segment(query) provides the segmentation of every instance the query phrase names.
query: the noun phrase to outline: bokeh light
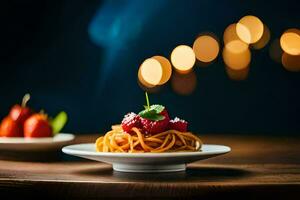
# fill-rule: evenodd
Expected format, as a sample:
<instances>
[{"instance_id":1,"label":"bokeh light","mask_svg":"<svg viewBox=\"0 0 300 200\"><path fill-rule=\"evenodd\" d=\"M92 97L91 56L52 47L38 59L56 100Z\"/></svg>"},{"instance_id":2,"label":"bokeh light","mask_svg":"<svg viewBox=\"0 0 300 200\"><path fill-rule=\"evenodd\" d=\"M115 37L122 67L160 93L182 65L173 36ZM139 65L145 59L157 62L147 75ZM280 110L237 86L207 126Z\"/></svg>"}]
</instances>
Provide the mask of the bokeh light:
<instances>
[{"instance_id":1,"label":"bokeh light","mask_svg":"<svg viewBox=\"0 0 300 200\"><path fill-rule=\"evenodd\" d=\"M153 58L148 58L142 63L139 69L138 76L141 83L146 86L151 86L149 87L155 86L159 84L161 80L163 75L163 71L162 66L160 63L160 62Z\"/></svg>"},{"instance_id":2,"label":"bokeh light","mask_svg":"<svg viewBox=\"0 0 300 200\"><path fill-rule=\"evenodd\" d=\"M162 77L159 83L159 85L163 85L164 84L170 79L172 72L172 68L171 64L168 59L162 56L153 56L152 58L156 59L161 65L162 67L163 72Z\"/></svg>"},{"instance_id":3,"label":"bokeh light","mask_svg":"<svg viewBox=\"0 0 300 200\"><path fill-rule=\"evenodd\" d=\"M235 40L233 41L232 41L228 43L225 45L226 49L228 49L230 52L235 53L241 53L246 51L246 49L247 51L249 46L243 42L239 40Z\"/></svg>"},{"instance_id":4,"label":"bokeh light","mask_svg":"<svg viewBox=\"0 0 300 200\"><path fill-rule=\"evenodd\" d=\"M294 29L289 29L283 33L280 39L280 44L283 51L291 55L300 55L300 30L298 29L292 28Z\"/></svg>"},{"instance_id":5,"label":"bokeh light","mask_svg":"<svg viewBox=\"0 0 300 200\"><path fill-rule=\"evenodd\" d=\"M261 49L265 47L268 43L270 41L271 35L269 28L264 24L264 29L263 34L260 40L255 43L251 45L254 49Z\"/></svg>"},{"instance_id":6,"label":"bokeh light","mask_svg":"<svg viewBox=\"0 0 300 200\"><path fill-rule=\"evenodd\" d=\"M261 20L255 16L249 15L240 19L236 26L236 32L240 39L246 43L250 44L255 43L259 41L263 35L264 30L264 26Z\"/></svg>"},{"instance_id":7,"label":"bokeh light","mask_svg":"<svg viewBox=\"0 0 300 200\"><path fill-rule=\"evenodd\" d=\"M194 42L192 48L187 45L180 45L173 49L170 57L170 61L165 57L157 55L145 60L140 67L138 71L138 84L145 90L152 92L157 92L165 84L170 80L172 89L178 94L183 95L188 95L195 91L197 83L197 78L193 68L196 63L200 66L208 66L217 58L220 51L220 46L218 38L214 34L209 32L205 32L198 36ZM249 15L242 18L236 23L231 24L224 30L223 37L224 47L222 52L222 56L224 61L226 73L231 80L239 81L246 80L249 74L252 55L250 49L262 49L269 43L271 36L270 29L256 16ZM270 44L269 53L272 59L282 64L285 69L292 72L300 72L300 29L293 28L288 30L283 33L280 39L276 39ZM175 70L171 70L173 65Z\"/></svg>"},{"instance_id":8,"label":"bokeh light","mask_svg":"<svg viewBox=\"0 0 300 200\"><path fill-rule=\"evenodd\" d=\"M146 82L143 78L141 74L141 68L139 68L138 73L138 81L140 85L141 87L141 85L147 88L152 88L156 86L151 84L150 84Z\"/></svg>"},{"instance_id":9,"label":"bokeh light","mask_svg":"<svg viewBox=\"0 0 300 200\"><path fill-rule=\"evenodd\" d=\"M240 74L239 72L244 69L245 69L250 66L249 65L251 60L251 54L249 49L249 45L240 39L238 35L236 30L237 24L230 24L225 30L223 36L224 46L222 54L223 59L226 66L226 70L229 77L230 78L234 80L242 80L242 78L237 78Z\"/></svg>"},{"instance_id":10,"label":"bokeh light","mask_svg":"<svg viewBox=\"0 0 300 200\"><path fill-rule=\"evenodd\" d=\"M196 57L199 61L206 63L211 62L218 56L219 50L219 45L217 40L213 37L209 35L200 35L195 41L193 45L193 49Z\"/></svg>"},{"instance_id":11,"label":"bokeh light","mask_svg":"<svg viewBox=\"0 0 300 200\"><path fill-rule=\"evenodd\" d=\"M284 52L282 55L282 64L286 70L293 72L300 72L300 55L290 55Z\"/></svg>"},{"instance_id":12,"label":"bokeh light","mask_svg":"<svg viewBox=\"0 0 300 200\"><path fill-rule=\"evenodd\" d=\"M197 79L196 75L194 71L190 71L189 73L185 74L181 74L176 72L172 74L171 83L172 88L177 94L184 95L188 95L192 93L193 93L196 88L197 83Z\"/></svg>"},{"instance_id":13,"label":"bokeh light","mask_svg":"<svg viewBox=\"0 0 300 200\"><path fill-rule=\"evenodd\" d=\"M223 54L222 55L226 66L234 70L240 70L246 68L250 64L251 58L251 53L248 47L248 45L243 42L239 40L235 40L226 44L223 50Z\"/></svg>"},{"instance_id":14,"label":"bokeh light","mask_svg":"<svg viewBox=\"0 0 300 200\"><path fill-rule=\"evenodd\" d=\"M230 42L236 40L240 40L240 39L236 32L236 24L234 23L235 24L230 24L225 30L223 34L223 39L224 45L225 45Z\"/></svg>"},{"instance_id":15,"label":"bokeh light","mask_svg":"<svg viewBox=\"0 0 300 200\"><path fill-rule=\"evenodd\" d=\"M281 63L282 56L283 52L280 46L280 42L279 39L276 39L271 43L269 51L269 56L270 54L271 59L278 63Z\"/></svg>"},{"instance_id":16,"label":"bokeh light","mask_svg":"<svg viewBox=\"0 0 300 200\"><path fill-rule=\"evenodd\" d=\"M188 73L193 67L196 61L195 54L192 48L186 45L179 45L172 51L171 56L171 61L173 65L177 72L182 73Z\"/></svg>"},{"instance_id":17,"label":"bokeh light","mask_svg":"<svg viewBox=\"0 0 300 200\"><path fill-rule=\"evenodd\" d=\"M239 70L236 70L229 67L226 67L226 72L228 76L231 80L240 81L247 79L249 72L249 66L248 66L244 68Z\"/></svg>"},{"instance_id":18,"label":"bokeh light","mask_svg":"<svg viewBox=\"0 0 300 200\"><path fill-rule=\"evenodd\" d=\"M156 93L160 91L161 91L162 86L158 85L159 86L152 86L148 87L142 83L141 82L138 78L138 82L137 80L139 86L143 91L147 91L149 93Z\"/></svg>"}]
</instances>

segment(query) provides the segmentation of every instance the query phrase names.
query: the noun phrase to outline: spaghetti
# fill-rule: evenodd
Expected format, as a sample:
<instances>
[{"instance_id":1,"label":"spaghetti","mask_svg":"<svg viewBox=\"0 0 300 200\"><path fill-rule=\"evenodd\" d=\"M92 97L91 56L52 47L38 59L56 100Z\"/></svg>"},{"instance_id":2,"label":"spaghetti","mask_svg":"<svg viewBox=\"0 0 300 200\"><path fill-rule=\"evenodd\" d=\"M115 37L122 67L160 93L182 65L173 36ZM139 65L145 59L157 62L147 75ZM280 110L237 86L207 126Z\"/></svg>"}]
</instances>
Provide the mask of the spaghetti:
<instances>
[{"instance_id":1,"label":"spaghetti","mask_svg":"<svg viewBox=\"0 0 300 200\"><path fill-rule=\"evenodd\" d=\"M183 132L175 130L169 130L159 133L151 135L147 135L142 133L140 129L133 127L130 134L125 132L120 125L113 125L111 131L107 132L104 136L100 137L96 140L96 150L99 152L116 152L139 153L143 153L147 152L154 153L170 152L187 151L196 151L200 150L202 143L201 139L190 132Z\"/></svg>"}]
</instances>

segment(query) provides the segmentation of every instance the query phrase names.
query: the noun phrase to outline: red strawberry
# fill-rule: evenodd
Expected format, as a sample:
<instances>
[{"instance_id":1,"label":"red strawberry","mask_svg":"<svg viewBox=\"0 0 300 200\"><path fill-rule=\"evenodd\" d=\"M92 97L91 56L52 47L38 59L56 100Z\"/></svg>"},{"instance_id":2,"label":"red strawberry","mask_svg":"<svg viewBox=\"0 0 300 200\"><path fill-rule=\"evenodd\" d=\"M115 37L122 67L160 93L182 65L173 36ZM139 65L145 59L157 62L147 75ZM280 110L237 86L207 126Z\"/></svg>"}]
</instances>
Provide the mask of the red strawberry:
<instances>
[{"instance_id":1,"label":"red strawberry","mask_svg":"<svg viewBox=\"0 0 300 200\"><path fill-rule=\"evenodd\" d=\"M33 111L28 107L26 105L30 98L30 96L31 95L27 94L23 97L22 104L20 105L17 104L12 107L9 113L9 115L13 120L18 122L19 123L23 126L23 124L27 118L29 118L33 113Z\"/></svg>"},{"instance_id":2,"label":"red strawberry","mask_svg":"<svg viewBox=\"0 0 300 200\"><path fill-rule=\"evenodd\" d=\"M29 118L33 112L27 107L23 107L19 105L14 105L11 109L9 115L12 119L20 123L21 124L23 124L27 118Z\"/></svg>"},{"instance_id":3,"label":"red strawberry","mask_svg":"<svg viewBox=\"0 0 300 200\"><path fill-rule=\"evenodd\" d=\"M172 120L170 120L169 125L169 129L172 129L183 132L186 132L187 130L188 123L184 120L180 119L177 117L176 117Z\"/></svg>"},{"instance_id":4,"label":"red strawberry","mask_svg":"<svg viewBox=\"0 0 300 200\"><path fill-rule=\"evenodd\" d=\"M35 114L30 117L25 121L24 126L24 136L27 137L52 137L53 135L52 127L51 127L47 117L45 114L42 114L38 113L40 114Z\"/></svg>"},{"instance_id":5,"label":"red strawberry","mask_svg":"<svg viewBox=\"0 0 300 200\"><path fill-rule=\"evenodd\" d=\"M14 120L9 116L6 116L2 121L0 127L0 136L5 137L23 137L23 132L20 123Z\"/></svg>"},{"instance_id":6,"label":"red strawberry","mask_svg":"<svg viewBox=\"0 0 300 200\"><path fill-rule=\"evenodd\" d=\"M144 118L141 118L141 122L143 130L147 133L150 134L154 134L162 132L166 130L168 126L169 122L169 117L168 113L166 109L164 109L160 114L164 116L165 118L162 120L156 121Z\"/></svg>"},{"instance_id":7,"label":"red strawberry","mask_svg":"<svg viewBox=\"0 0 300 200\"><path fill-rule=\"evenodd\" d=\"M135 127L140 128L141 126L140 120L140 116L132 112L127 114L126 114L123 119L121 124L122 128L125 132L129 133L133 127Z\"/></svg>"}]
</instances>

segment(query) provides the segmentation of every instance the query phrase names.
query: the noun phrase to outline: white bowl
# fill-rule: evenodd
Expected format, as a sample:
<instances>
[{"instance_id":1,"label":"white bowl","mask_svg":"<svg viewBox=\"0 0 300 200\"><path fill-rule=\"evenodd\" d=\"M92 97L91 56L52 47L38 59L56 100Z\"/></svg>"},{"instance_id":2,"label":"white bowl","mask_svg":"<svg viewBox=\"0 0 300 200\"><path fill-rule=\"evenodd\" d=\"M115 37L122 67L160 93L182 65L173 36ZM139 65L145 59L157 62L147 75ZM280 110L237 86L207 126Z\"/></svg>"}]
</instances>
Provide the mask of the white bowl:
<instances>
[{"instance_id":1,"label":"white bowl","mask_svg":"<svg viewBox=\"0 0 300 200\"><path fill-rule=\"evenodd\" d=\"M0 150L17 151L44 151L61 149L63 146L67 145L74 139L74 135L73 134L63 133L59 133L53 137L39 138L34 138L14 137L0 137Z\"/></svg>"},{"instance_id":2,"label":"white bowl","mask_svg":"<svg viewBox=\"0 0 300 200\"><path fill-rule=\"evenodd\" d=\"M95 145L94 143L89 143L85 144L79 144L67 146L62 149L63 152L67 154L84 158L97 161L100 161L112 164L114 170L122 172L169 172L184 171L186 168L186 164L196 161L201 160L220 155L230 152L230 147L225 146L221 145L205 144L201 146L201 151L193 152L177 152L155 153L120 153L100 152L96 152Z\"/></svg>"}]
</instances>

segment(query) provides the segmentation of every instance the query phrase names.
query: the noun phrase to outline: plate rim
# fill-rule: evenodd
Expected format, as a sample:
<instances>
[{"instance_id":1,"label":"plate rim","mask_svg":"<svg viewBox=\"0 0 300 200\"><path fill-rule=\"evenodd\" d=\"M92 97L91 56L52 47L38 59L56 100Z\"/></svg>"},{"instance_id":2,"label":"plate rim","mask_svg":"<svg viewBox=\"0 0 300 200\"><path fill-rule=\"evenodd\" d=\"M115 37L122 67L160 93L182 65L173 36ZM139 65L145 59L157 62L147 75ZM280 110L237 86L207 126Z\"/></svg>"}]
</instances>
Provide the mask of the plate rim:
<instances>
[{"instance_id":1,"label":"plate rim","mask_svg":"<svg viewBox=\"0 0 300 200\"><path fill-rule=\"evenodd\" d=\"M52 137L34 138L16 137L11 137L13 138L8 137L0 138L0 145L17 145L36 144L50 144L66 142L74 140L75 136L74 134L70 133L58 133L58 134ZM58 140L55 140L55 137L62 137L60 136L64 136ZM5 141L2 140L7 140ZM12 141L9 141L10 140Z\"/></svg>"},{"instance_id":2,"label":"plate rim","mask_svg":"<svg viewBox=\"0 0 300 200\"><path fill-rule=\"evenodd\" d=\"M215 144L203 144L203 146L215 146L222 147L225 149L223 150L207 152L198 151L196 152L173 152L153 153L125 153L127 152L122 153L102 152L91 152L82 150L78 150L70 149L71 147L83 145L96 145L93 143L81 143L79 144L75 144L66 146L62 148L62 152L68 154L68 155L79 156L87 156L108 157L117 157L138 158L145 157L143 158L150 157L148 158L159 157L180 157L206 155L217 155L229 153L231 150L230 146Z\"/></svg>"}]
</instances>

